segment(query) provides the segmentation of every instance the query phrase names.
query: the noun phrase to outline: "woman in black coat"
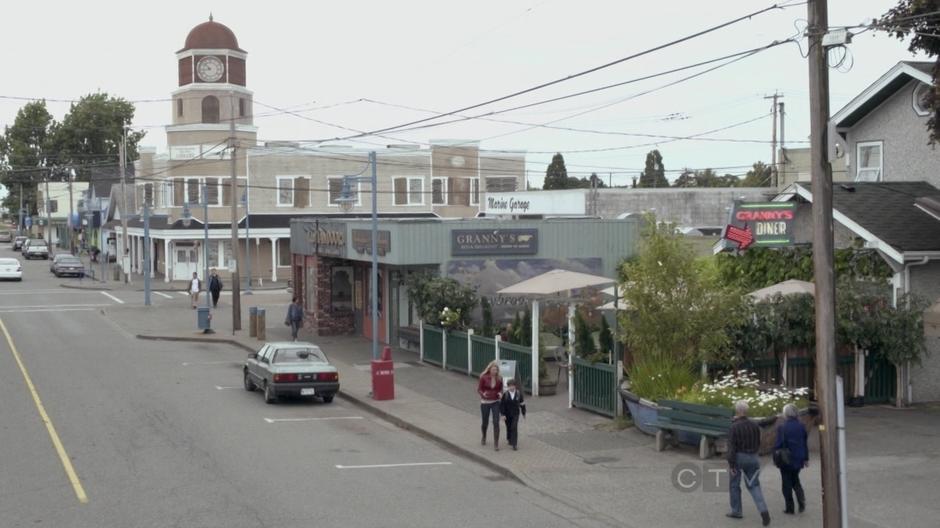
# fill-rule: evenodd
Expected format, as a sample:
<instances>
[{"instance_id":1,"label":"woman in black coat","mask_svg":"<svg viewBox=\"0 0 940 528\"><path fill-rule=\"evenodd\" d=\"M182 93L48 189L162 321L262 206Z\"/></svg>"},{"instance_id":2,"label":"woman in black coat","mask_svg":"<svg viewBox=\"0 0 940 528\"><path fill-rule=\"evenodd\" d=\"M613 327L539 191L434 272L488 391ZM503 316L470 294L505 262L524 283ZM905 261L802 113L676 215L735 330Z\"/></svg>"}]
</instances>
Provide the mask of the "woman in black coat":
<instances>
[{"instance_id":1,"label":"woman in black coat","mask_svg":"<svg viewBox=\"0 0 940 528\"><path fill-rule=\"evenodd\" d=\"M517 450L518 438L518 423L520 415L525 416L526 410L523 392L517 388L516 380L510 379L508 382L508 388L502 395L500 403L500 412L505 417L507 433L507 440L513 450Z\"/></svg>"},{"instance_id":2,"label":"woman in black coat","mask_svg":"<svg viewBox=\"0 0 940 528\"><path fill-rule=\"evenodd\" d=\"M795 514L793 495L795 493L797 501L798 511L802 513L805 509L806 503L805 494L799 478L800 471L808 465L809 453L807 440L808 436L806 428L798 419L798 408L793 404L787 404L783 410L785 421L777 430L777 438L774 448L776 450L787 449L787 462L777 466L781 473L782 489L785 501L785 514Z\"/></svg>"}]
</instances>

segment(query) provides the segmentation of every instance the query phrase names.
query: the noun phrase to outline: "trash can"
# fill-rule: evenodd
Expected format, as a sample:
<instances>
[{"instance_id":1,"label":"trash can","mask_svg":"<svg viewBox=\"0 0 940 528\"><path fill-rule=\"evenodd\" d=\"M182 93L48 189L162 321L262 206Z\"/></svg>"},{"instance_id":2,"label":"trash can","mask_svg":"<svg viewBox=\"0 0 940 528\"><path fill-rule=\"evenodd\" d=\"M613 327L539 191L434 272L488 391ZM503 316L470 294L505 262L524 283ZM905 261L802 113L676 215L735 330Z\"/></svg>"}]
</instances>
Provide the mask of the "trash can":
<instances>
[{"instance_id":1,"label":"trash can","mask_svg":"<svg viewBox=\"0 0 940 528\"><path fill-rule=\"evenodd\" d=\"M257 314L256 317L256 335L257 339L262 341L266 340L266 311L263 309L256 309Z\"/></svg>"},{"instance_id":2,"label":"trash can","mask_svg":"<svg viewBox=\"0 0 940 528\"><path fill-rule=\"evenodd\" d=\"M211 317L210 308L202 306L197 308L197 317L198 329L203 330L210 329Z\"/></svg>"},{"instance_id":3,"label":"trash can","mask_svg":"<svg viewBox=\"0 0 940 528\"><path fill-rule=\"evenodd\" d=\"M390 400L394 399L394 375L393 362L391 356L391 348L387 345L383 350L382 355L380 359L373 359L371 363L372 385L372 396L374 400Z\"/></svg>"},{"instance_id":4,"label":"trash can","mask_svg":"<svg viewBox=\"0 0 940 528\"><path fill-rule=\"evenodd\" d=\"M121 271L119 267L117 266L113 266L112 269L112 280L115 281L120 281L121 279Z\"/></svg>"},{"instance_id":5,"label":"trash can","mask_svg":"<svg viewBox=\"0 0 940 528\"><path fill-rule=\"evenodd\" d=\"M249 337L257 337L257 316L258 308L254 306L249 307Z\"/></svg>"}]
</instances>

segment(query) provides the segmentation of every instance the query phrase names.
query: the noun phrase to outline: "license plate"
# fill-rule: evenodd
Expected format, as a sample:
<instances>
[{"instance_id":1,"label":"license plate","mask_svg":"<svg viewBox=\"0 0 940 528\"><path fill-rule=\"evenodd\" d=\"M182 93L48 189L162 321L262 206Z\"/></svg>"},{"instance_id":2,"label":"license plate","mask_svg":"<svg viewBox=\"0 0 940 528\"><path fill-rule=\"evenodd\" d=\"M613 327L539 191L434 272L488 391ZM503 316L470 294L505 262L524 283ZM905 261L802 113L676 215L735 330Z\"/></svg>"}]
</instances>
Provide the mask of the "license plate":
<instances>
[{"instance_id":1,"label":"license plate","mask_svg":"<svg viewBox=\"0 0 940 528\"><path fill-rule=\"evenodd\" d=\"M306 396L315 395L315 389L313 388L303 388L299 391L301 396Z\"/></svg>"}]
</instances>

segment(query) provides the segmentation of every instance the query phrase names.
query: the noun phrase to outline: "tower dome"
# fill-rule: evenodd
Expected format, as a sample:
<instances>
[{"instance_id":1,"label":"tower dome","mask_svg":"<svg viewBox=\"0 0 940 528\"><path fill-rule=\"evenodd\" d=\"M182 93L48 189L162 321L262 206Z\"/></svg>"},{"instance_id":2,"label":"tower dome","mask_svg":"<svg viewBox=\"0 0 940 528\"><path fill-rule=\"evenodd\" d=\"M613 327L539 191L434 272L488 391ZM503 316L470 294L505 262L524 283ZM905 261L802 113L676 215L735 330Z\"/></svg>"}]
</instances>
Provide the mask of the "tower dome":
<instances>
[{"instance_id":1,"label":"tower dome","mask_svg":"<svg viewBox=\"0 0 940 528\"><path fill-rule=\"evenodd\" d=\"M244 51L239 48L237 39L233 31L223 24L214 21L210 13L209 21L201 23L193 28L189 33L185 41L185 46L179 51L184 51L192 49L226 49L240 51Z\"/></svg>"}]
</instances>

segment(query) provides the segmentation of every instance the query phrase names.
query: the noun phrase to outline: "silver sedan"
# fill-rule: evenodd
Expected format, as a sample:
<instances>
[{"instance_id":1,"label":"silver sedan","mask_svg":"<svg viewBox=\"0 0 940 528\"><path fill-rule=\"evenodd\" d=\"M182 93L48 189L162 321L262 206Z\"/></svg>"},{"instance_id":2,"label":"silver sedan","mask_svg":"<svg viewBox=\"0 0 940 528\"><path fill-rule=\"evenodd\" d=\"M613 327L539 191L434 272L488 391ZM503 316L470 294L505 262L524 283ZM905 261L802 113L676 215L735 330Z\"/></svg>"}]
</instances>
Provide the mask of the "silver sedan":
<instances>
[{"instance_id":1,"label":"silver sedan","mask_svg":"<svg viewBox=\"0 0 940 528\"><path fill-rule=\"evenodd\" d=\"M326 403L330 403L340 388L338 370L331 364L322 350L314 344L302 342L274 342L263 345L257 353L251 355L246 359L243 369L243 381L245 390L254 391L260 388L264 393L265 403L275 403L280 396L319 397Z\"/></svg>"}]
</instances>

